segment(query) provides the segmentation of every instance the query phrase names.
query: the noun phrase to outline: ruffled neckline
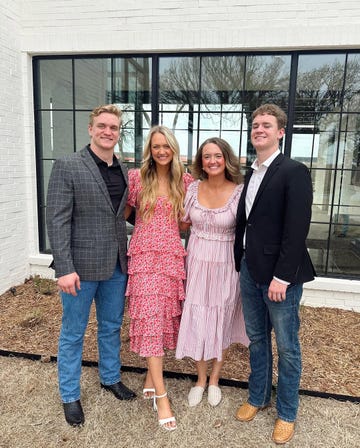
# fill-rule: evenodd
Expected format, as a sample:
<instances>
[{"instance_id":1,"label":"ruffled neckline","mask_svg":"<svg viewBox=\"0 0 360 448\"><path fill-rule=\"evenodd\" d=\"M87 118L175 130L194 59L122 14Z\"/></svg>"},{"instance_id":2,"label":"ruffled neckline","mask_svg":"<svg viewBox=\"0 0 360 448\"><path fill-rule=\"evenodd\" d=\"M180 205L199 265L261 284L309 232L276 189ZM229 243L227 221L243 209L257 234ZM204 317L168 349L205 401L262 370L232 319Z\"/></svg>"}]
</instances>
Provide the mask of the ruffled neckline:
<instances>
[{"instance_id":1,"label":"ruffled neckline","mask_svg":"<svg viewBox=\"0 0 360 448\"><path fill-rule=\"evenodd\" d=\"M240 189L241 185L241 184L236 186L230 196L227 202L222 207L216 208L209 208L201 204L198 199L198 191L199 185L201 181L197 180L190 185L190 189L192 187L194 191L193 192L194 197L196 206L201 209L204 210L215 213L220 213L227 210L231 205L234 201Z\"/></svg>"}]
</instances>

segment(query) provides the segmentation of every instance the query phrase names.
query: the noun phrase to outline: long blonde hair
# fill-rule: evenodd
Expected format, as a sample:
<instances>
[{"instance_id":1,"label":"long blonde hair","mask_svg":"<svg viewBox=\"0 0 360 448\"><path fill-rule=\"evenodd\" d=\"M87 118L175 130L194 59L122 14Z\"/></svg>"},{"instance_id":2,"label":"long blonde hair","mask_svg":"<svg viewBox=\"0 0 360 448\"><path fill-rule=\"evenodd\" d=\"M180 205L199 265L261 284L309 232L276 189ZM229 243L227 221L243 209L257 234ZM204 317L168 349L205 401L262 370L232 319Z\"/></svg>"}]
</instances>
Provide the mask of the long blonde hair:
<instances>
[{"instance_id":1,"label":"long blonde hair","mask_svg":"<svg viewBox=\"0 0 360 448\"><path fill-rule=\"evenodd\" d=\"M160 133L164 136L172 151L173 155L169 171L169 182L170 188L168 200L172 206L170 216L176 220L180 219L184 213L183 203L184 203L185 192L183 180L184 166L180 159L180 152L179 145L172 131L166 127L158 125L151 128L144 145L143 160L140 170L142 189L139 196L139 213L145 221L149 221L152 217L154 213L156 203L158 186L158 177L156 169L156 165L152 158L151 149L151 142L152 138L155 133Z\"/></svg>"}]
</instances>

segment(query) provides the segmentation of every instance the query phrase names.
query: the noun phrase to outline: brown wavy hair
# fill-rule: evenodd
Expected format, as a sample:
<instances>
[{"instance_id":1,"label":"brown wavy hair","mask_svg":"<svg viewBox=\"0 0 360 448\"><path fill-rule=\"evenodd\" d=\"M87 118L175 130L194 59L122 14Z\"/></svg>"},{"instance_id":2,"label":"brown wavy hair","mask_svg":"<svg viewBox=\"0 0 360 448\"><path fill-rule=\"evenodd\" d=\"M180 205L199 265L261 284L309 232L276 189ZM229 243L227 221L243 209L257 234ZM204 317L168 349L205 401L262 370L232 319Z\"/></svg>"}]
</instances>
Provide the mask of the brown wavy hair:
<instances>
[{"instance_id":1,"label":"brown wavy hair","mask_svg":"<svg viewBox=\"0 0 360 448\"><path fill-rule=\"evenodd\" d=\"M225 162L225 178L234 183L239 184L243 182L243 177L240 171L240 164L239 160L235 155L233 150L228 142L218 137L209 138L202 143L197 152L195 157L194 162L191 168L191 172L194 177L201 180L209 178L207 174L202 168L202 153L203 149L207 144L212 143L219 147L223 155Z\"/></svg>"}]
</instances>

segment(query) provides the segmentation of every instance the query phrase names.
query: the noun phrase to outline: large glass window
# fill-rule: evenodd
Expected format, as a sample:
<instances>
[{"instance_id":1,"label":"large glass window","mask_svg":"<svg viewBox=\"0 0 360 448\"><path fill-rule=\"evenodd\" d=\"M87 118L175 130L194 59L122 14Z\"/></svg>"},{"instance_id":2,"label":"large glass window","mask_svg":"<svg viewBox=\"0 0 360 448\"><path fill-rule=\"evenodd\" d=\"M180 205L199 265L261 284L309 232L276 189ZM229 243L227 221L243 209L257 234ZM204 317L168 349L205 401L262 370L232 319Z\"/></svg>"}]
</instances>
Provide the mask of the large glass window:
<instances>
[{"instance_id":1,"label":"large glass window","mask_svg":"<svg viewBox=\"0 0 360 448\"><path fill-rule=\"evenodd\" d=\"M54 159L79 150L89 143L88 129L89 113L96 107L103 104L116 103L123 111L122 137L116 149L120 157L130 165L141 161L143 141L151 124L152 59L148 57L127 57L51 58L34 58L36 138L38 189L39 238L41 252L50 252L50 247L47 239L45 222L47 186Z\"/></svg>"},{"instance_id":2,"label":"large glass window","mask_svg":"<svg viewBox=\"0 0 360 448\"><path fill-rule=\"evenodd\" d=\"M200 93L200 81L201 57L159 57L159 93L158 97L159 105L159 123L167 126L175 132L180 144L181 155L184 162L191 163L192 154L195 153L199 140L198 131L199 115Z\"/></svg>"},{"instance_id":3,"label":"large glass window","mask_svg":"<svg viewBox=\"0 0 360 448\"><path fill-rule=\"evenodd\" d=\"M359 76L355 65L360 61L352 56L328 53L320 55L299 55L298 64L295 110L295 118L293 130L291 156L305 163L311 168L314 190L312 224L308 241L312 257L318 274L334 276L342 275L355 276L360 273L359 244L360 232L358 210L352 198L359 191L359 186L354 185L354 158L358 157L359 149L355 144L356 134L359 130L359 113L344 113L353 107L359 86Z\"/></svg>"},{"instance_id":4,"label":"large glass window","mask_svg":"<svg viewBox=\"0 0 360 448\"><path fill-rule=\"evenodd\" d=\"M230 143L239 157L245 170L253 161L255 154L250 142L251 112L266 101L276 103L288 113L289 123L281 148L287 155L306 164L311 171L314 191L313 217L308 242L309 249L319 275L356 278L360 272L360 52L341 52L254 54L219 54L126 56L34 57L36 141L39 195L39 216L40 250L48 253L50 249L46 238L45 217L45 202L48 178L54 160L70 152L77 151L88 143L87 125L90 111L99 104L117 103L124 113L122 136L116 151L130 167L140 165L144 140L151 126L158 123L166 125L173 130L180 144L182 159L189 166L198 147L209 136L220 136Z\"/></svg>"}]
</instances>

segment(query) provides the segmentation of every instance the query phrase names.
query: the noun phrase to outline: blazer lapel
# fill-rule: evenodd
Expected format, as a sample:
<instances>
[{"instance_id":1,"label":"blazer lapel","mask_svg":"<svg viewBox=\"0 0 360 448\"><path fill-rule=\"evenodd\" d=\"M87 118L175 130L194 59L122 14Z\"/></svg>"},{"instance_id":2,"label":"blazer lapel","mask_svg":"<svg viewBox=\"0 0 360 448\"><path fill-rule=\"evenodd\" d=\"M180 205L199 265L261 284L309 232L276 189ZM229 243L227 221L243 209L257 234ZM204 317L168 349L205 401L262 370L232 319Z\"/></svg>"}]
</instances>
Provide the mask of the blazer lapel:
<instances>
[{"instance_id":1,"label":"blazer lapel","mask_svg":"<svg viewBox=\"0 0 360 448\"><path fill-rule=\"evenodd\" d=\"M279 154L270 165L267 170L263 179L260 185L253 204L251 211L253 210L262 194L266 186L274 174L275 174L283 160L284 156L283 154Z\"/></svg>"},{"instance_id":2,"label":"blazer lapel","mask_svg":"<svg viewBox=\"0 0 360 448\"><path fill-rule=\"evenodd\" d=\"M244 185L243 194L246 195L247 190L251 176L252 176L253 170L254 169L250 168L245 175L244 181Z\"/></svg>"},{"instance_id":3,"label":"blazer lapel","mask_svg":"<svg viewBox=\"0 0 360 448\"><path fill-rule=\"evenodd\" d=\"M114 212L115 213L108 190L104 181L102 177L99 169L86 147L81 150L81 156L84 163L92 174L96 180L102 193L103 193L109 205Z\"/></svg>"},{"instance_id":4,"label":"blazer lapel","mask_svg":"<svg viewBox=\"0 0 360 448\"><path fill-rule=\"evenodd\" d=\"M237 210L237 222L239 222L241 214L245 216L245 204L246 194L249 183L253 171L254 170L250 168L245 175L244 180L244 187L242 193L241 193L239 202Z\"/></svg>"},{"instance_id":5,"label":"blazer lapel","mask_svg":"<svg viewBox=\"0 0 360 448\"><path fill-rule=\"evenodd\" d=\"M118 215L124 208L126 204L128 196L128 174L126 166L119 160L119 165L121 169L126 186L120 203L116 214Z\"/></svg>"}]
</instances>

